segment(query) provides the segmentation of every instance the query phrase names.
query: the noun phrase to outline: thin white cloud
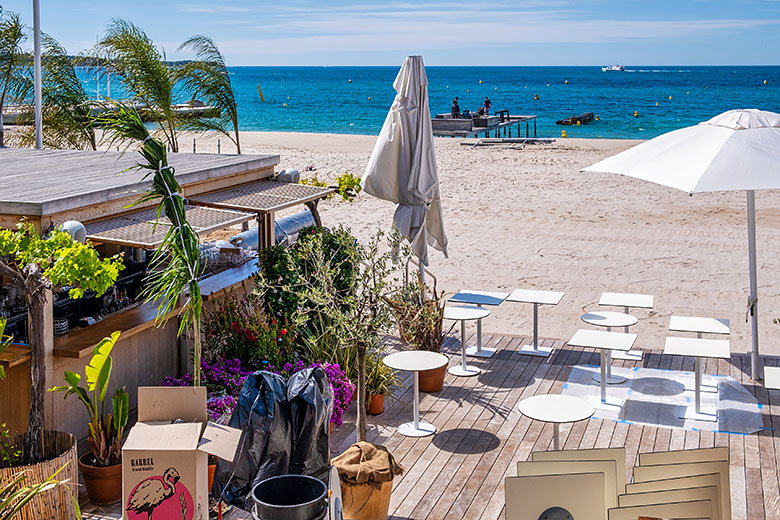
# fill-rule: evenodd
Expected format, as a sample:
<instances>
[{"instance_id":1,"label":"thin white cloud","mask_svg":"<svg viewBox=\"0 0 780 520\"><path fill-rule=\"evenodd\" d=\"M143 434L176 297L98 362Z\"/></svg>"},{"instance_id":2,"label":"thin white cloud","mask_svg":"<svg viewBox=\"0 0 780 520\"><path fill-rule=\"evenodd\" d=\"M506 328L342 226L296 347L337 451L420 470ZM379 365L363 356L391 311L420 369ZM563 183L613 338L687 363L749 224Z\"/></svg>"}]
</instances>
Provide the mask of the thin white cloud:
<instances>
[{"instance_id":1,"label":"thin white cloud","mask_svg":"<svg viewBox=\"0 0 780 520\"><path fill-rule=\"evenodd\" d=\"M226 5L202 4L179 4L178 9L183 12L212 14L217 13L223 13L252 12L253 10L249 8L240 6Z\"/></svg>"}]
</instances>

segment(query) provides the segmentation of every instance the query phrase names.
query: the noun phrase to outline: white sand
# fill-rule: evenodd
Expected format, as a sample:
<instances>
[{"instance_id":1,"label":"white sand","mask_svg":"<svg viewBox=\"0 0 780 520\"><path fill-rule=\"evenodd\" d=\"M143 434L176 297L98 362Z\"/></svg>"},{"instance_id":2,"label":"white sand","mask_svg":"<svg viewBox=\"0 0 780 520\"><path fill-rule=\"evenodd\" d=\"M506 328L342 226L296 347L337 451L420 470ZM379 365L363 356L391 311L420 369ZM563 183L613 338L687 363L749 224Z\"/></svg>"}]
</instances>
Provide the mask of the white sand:
<instances>
[{"instance_id":1,"label":"white sand","mask_svg":"<svg viewBox=\"0 0 780 520\"><path fill-rule=\"evenodd\" d=\"M580 327L590 327L580 322L580 314L600 308L596 303L602 291L649 293L657 298L654 310L633 312L641 321L631 330L639 334L638 348L661 349L671 314L727 318L732 322L731 346L733 353L750 351L749 328L745 320L748 280L745 193L704 194L691 197L678 191L615 175L580 174L579 169L631 146L637 141L560 139L552 145L465 147L455 139L438 139L436 145L444 212L449 241L449 259L434 250L430 257L441 287L452 293L462 288L509 291L519 287L567 291L562 303L555 308L541 307L541 337L567 339ZM376 138L369 136L243 132L244 153L272 153L281 155L280 168L314 166L318 177L327 181L346 171L361 176ZM780 284L780 241L775 240L780 230L780 192L757 193L760 331L762 353L780 354L780 326L771 322L780 312L777 295ZM346 224L359 238L372 234L377 227L390 228L394 206L364 194L353 204L332 200L320 205L325 225ZM485 331L522 334L531 333L531 305L504 303L485 322ZM215 139L198 138L198 151L216 151ZM223 152L230 151L222 138Z\"/></svg>"}]
</instances>

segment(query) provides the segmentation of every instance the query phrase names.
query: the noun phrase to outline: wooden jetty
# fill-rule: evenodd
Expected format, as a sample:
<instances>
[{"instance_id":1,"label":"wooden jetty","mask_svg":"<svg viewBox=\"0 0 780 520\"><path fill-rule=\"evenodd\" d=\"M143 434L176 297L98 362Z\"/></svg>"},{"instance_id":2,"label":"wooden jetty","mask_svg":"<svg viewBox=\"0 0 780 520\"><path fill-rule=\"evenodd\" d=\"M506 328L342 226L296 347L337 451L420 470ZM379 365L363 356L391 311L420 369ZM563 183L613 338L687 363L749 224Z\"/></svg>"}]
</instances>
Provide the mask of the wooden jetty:
<instances>
[{"instance_id":1,"label":"wooden jetty","mask_svg":"<svg viewBox=\"0 0 780 520\"><path fill-rule=\"evenodd\" d=\"M566 118L556 121L556 125L571 125L584 124L594 120L594 112L586 112L579 115Z\"/></svg>"},{"instance_id":2,"label":"wooden jetty","mask_svg":"<svg viewBox=\"0 0 780 520\"><path fill-rule=\"evenodd\" d=\"M537 137L536 115L510 115L507 110L496 111L494 116L467 118L452 118L450 113L437 114L432 120L432 128L434 136L467 138L480 136L491 137L491 132L495 138L502 137L502 131L504 137L512 137L512 127L516 127L516 136L521 138L521 125L525 123L525 131L526 137L531 137L530 123L533 122L533 137Z\"/></svg>"},{"instance_id":3,"label":"wooden jetty","mask_svg":"<svg viewBox=\"0 0 780 520\"><path fill-rule=\"evenodd\" d=\"M396 400L387 401L384 414L368 417L368 441L387 446L407 471L394 480L389 515L392 520L504 520L504 477L516 473L516 462L530 459L532 452L553 449L553 425L534 421L519 414L516 407L519 400L533 395L561 393L574 365L599 364L599 351L568 346L562 340L545 339L541 344L555 349L549 358L518 355L518 350L530 337L484 333L483 344L498 348L497 354L491 358L471 360L484 371L478 377L460 378L447 374L443 391L433 394L420 393L420 417L436 426L436 435L422 438L405 437L397 432L397 425L412 417L412 383L408 373ZM625 446L627 455L626 478L631 483L632 471L640 453L712 447L729 447L732 520L780 519L780 488L778 484L778 462L780 458L779 390L768 390L750 379L750 357L743 354L733 354L730 360L708 359L703 362L705 373L731 376L741 383L762 404L763 430L751 435L662 427L602 419L594 419L560 426L561 448L568 450ZM694 369L694 357L669 356L648 349L642 362L614 360L614 365L625 368L641 367L690 371ZM331 455L336 456L356 441L354 404L341 427L335 428L330 440ZM121 504L103 508L85 503L82 508L85 520L121 519ZM460 343L452 334L446 340L442 351L450 357L450 365L459 363ZM225 520L251 520L251 514L234 509ZM777 366L780 358L766 356L766 365Z\"/></svg>"}]
</instances>

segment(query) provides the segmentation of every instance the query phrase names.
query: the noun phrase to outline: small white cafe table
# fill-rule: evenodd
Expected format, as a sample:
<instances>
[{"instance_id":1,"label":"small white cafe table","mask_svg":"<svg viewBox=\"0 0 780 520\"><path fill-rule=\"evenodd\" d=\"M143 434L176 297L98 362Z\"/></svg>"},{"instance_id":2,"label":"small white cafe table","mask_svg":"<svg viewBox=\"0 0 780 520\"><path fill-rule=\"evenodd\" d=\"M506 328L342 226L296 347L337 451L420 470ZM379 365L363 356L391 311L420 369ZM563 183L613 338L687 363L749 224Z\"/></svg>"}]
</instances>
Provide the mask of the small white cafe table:
<instances>
[{"instance_id":1,"label":"small white cafe table","mask_svg":"<svg viewBox=\"0 0 780 520\"><path fill-rule=\"evenodd\" d=\"M636 308L651 309L654 304L654 296L645 294L606 292L602 292L600 299L598 303L603 306L612 306L623 307L626 314L630 314L630 308ZM640 350L631 350L626 352L614 352L613 357L617 359L641 361L644 353ZM624 332L629 333L629 324L624 327Z\"/></svg>"},{"instance_id":2,"label":"small white cafe table","mask_svg":"<svg viewBox=\"0 0 780 520\"><path fill-rule=\"evenodd\" d=\"M723 319L704 317L700 317L680 316L672 315L670 319L669 330L676 332L687 332L696 333L698 338L702 338L702 334L709 334L726 335L730 334L730 323L728 319ZM711 380L711 384L704 383L703 378L700 390L704 392L718 392L717 382L711 378L707 378Z\"/></svg>"},{"instance_id":3,"label":"small white cafe table","mask_svg":"<svg viewBox=\"0 0 780 520\"><path fill-rule=\"evenodd\" d=\"M701 363L703 358L730 359L730 345L728 340L722 340L695 338L673 337L667 337L663 353L671 355L695 356L695 407L686 406L684 412L679 415L679 418L713 422L717 420L717 409L703 409L701 403L702 369Z\"/></svg>"},{"instance_id":4,"label":"small white cafe table","mask_svg":"<svg viewBox=\"0 0 780 520\"><path fill-rule=\"evenodd\" d=\"M606 395L607 371L609 360L607 353L614 350L621 351L625 351L629 350L636 340L637 335L632 333L624 333L603 331L583 329L579 329L568 342L569 345L585 348L593 348L601 350L600 361L600 402L596 404L597 408L611 410L622 407L623 400L611 399L608 400Z\"/></svg>"},{"instance_id":5,"label":"small white cafe table","mask_svg":"<svg viewBox=\"0 0 780 520\"><path fill-rule=\"evenodd\" d=\"M521 401L517 405L519 412L531 419L554 424L554 451L560 450L560 423L573 423L587 419L594 415L595 411L594 407L587 401L573 396L557 394L534 395Z\"/></svg>"},{"instance_id":6,"label":"small white cafe table","mask_svg":"<svg viewBox=\"0 0 780 520\"><path fill-rule=\"evenodd\" d=\"M581 318L583 322L597 326L606 327L608 332L612 332L612 327L627 327L638 322L637 318L629 314L607 311L582 314ZM608 365L607 366L607 384L618 384L624 382L626 378L619 376L613 376L611 370L611 365L613 357L618 358L611 350L607 354ZM594 375L594 380L600 381L600 375ZM641 351L637 359L641 360Z\"/></svg>"},{"instance_id":7,"label":"small white cafe table","mask_svg":"<svg viewBox=\"0 0 780 520\"><path fill-rule=\"evenodd\" d=\"M764 366L764 385L766 389L780 390L780 367L776 367Z\"/></svg>"},{"instance_id":8,"label":"small white cafe table","mask_svg":"<svg viewBox=\"0 0 780 520\"><path fill-rule=\"evenodd\" d=\"M449 320L460 321L461 325L461 364L450 367L448 372L453 375L462 377L475 376L481 373L480 369L466 364L466 354L467 350L466 343L466 322L470 320L478 320L478 323L482 319L490 315L490 311L484 308L468 306L445 306L444 311L443 318Z\"/></svg>"},{"instance_id":9,"label":"small white cafe table","mask_svg":"<svg viewBox=\"0 0 780 520\"><path fill-rule=\"evenodd\" d=\"M538 321L538 309L539 305L558 305L565 294L565 292L538 290L515 289L506 299L508 302L533 303L533 342L529 345L524 345L517 351L521 354L540 356L546 357L551 353L552 349L548 347L539 346Z\"/></svg>"},{"instance_id":10,"label":"small white cafe table","mask_svg":"<svg viewBox=\"0 0 780 520\"><path fill-rule=\"evenodd\" d=\"M506 299L509 293L472 290L465 289L459 291L449 299L449 302L476 305L479 307L486 306L498 306ZM466 354L470 356L488 358L495 354L496 349L482 346L482 319L477 319L477 344L474 346L466 346Z\"/></svg>"},{"instance_id":11,"label":"small white cafe table","mask_svg":"<svg viewBox=\"0 0 780 520\"><path fill-rule=\"evenodd\" d=\"M413 372L413 421L404 423L398 426L398 432L405 436L416 437L425 437L433 434L436 430L432 424L419 420L419 372L425 370L431 370L445 366L448 362L448 358L440 353L425 351L400 351L384 357L383 361L385 365L396 370Z\"/></svg>"}]
</instances>

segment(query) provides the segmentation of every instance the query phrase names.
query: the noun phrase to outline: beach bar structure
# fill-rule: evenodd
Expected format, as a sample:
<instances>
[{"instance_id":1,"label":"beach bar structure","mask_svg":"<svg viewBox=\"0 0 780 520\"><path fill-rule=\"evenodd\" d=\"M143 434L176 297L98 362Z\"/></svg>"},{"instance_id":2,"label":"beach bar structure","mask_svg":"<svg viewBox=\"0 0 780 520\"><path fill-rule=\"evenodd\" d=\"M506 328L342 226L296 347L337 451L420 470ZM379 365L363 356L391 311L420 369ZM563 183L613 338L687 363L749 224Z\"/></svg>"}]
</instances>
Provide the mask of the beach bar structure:
<instances>
[{"instance_id":1,"label":"beach bar structure","mask_svg":"<svg viewBox=\"0 0 780 520\"><path fill-rule=\"evenodd\" d=\"M85 297L76 301L67 297L67 287L50 294L45 344L46 386L61 384L65 370L82 373L96 344L116 330L122 333L112 353L114 360L112 384L127 387L134 410L137 386L158 385L163 378L189 371L190 346L185 338L177 338L178 322L175 318L158 327L155 320L158 304L137 299L152 251L160 245L169 225L164 216L155 227L156 211L150 204L133 206L153 180L132 168L136 162L135 154L111 152L0 149L0 228L13 228L24 219L42 233L71 220L83 223L88 237L102 256L123 252L125 266L108 298ZM187 202L187 220L201 236L221 230L229 237L229 228L248 227L250 221L257 221L259 249L275 244L275 213L301 205L307 205L318 223L317 202L332 193L333 189L280 182L271 179L280 156L274 155L221 155L176 153L168 155ZM12 435L25 430L29 414L30 350L26 342L27 314L17 289L0 281L0 310L8 319L7 333L14 333L14 344L0 356L8 378L0 387L0 411ZM200 283L206 312L226 293L248 291L258 263L248 252L244 261L209 270ZM87 423L78 400L63 400L61 395L47 394L45 428L71 432L80 440L87 435Z\"/></svg>"},{"instance_id":2,"label":"beach bar structure","mask_svg":"<svg viewBox=\"0 0 780 520\"><path fill-rule=\"evenodd\" d=\"M510 115L507 110L496 111L494 116L466 118L453 118L450 113L437 114L432 120L432 130L435 137L452 137L467 138L482 135L487 138L493 134L494 137L503 137L512 137L512 127L516 127L516 137L521 137L521 127L524 122L526 138L537 137L536 115ZM533 123L533 136L531 136L531 123Z\"/></svg>"}]
</instances>

